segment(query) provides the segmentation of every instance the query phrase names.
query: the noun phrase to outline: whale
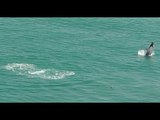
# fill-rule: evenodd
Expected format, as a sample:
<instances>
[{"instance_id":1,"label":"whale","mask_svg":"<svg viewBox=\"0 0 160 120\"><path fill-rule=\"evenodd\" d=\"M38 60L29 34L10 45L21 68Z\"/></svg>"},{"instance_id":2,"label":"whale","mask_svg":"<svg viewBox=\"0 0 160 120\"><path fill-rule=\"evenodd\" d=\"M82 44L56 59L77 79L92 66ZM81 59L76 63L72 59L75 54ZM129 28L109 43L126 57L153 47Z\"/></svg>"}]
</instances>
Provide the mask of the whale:
<instances>
[{"instance_id":1,"label":"whale","mask_svg":"<svg viewBox=\"0 0 160 120\"><path fill-rule=\"evenodd\" d=\"M150 56L151 55L153 51L153 47L154 43L152 42L148 48L147 47L145 56Z\"/></svg>"}]
</instances>

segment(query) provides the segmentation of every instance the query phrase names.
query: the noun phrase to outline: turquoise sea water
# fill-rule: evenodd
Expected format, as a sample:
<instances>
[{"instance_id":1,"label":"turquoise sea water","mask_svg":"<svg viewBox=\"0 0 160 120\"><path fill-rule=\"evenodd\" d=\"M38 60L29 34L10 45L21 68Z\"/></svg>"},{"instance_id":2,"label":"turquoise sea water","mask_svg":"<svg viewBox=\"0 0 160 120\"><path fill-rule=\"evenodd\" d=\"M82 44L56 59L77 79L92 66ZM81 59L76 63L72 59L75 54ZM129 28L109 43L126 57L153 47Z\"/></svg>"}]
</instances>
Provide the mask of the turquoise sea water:
<instances>
[{"instance_id":1,"label":"turquoise sea water","mask_svg":"<svg viewBox=\"0 0 160 120\"><path fill-rule=\"evenodd\" d=\"M160 102L160 53L159 55L160 47L160 18L102 18L98 17L88 18L56 18L0 18L0 102ZM138 50L145 49L149 46L152 41L155 42L155 48L154 50L155 54L151 57L143 57L137 55Z\"/></svg>"}]
</instances>

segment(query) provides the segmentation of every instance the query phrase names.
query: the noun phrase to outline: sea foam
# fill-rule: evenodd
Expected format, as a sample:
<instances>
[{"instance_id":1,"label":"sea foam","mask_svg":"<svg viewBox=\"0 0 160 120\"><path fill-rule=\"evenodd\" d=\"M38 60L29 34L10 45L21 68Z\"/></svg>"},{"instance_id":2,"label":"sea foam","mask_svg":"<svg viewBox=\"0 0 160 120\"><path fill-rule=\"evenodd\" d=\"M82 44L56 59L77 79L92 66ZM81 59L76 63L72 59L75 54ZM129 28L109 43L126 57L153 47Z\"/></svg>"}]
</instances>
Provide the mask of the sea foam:
<instances>
[{"instance_id":1,"label":"sea foam","mask_svg":"<svg viewBox=\"0 0 160 120\"><path fill-rule=\"evenodd\" d=\"M34 64L18 63L10 63L6 65L5 64L5 69L13 72L17 74L18 75L24 75L28 77L32 77L46 79L62 79L68 76L71 76L75 74L73 71L58 70L52 69L45 69L39 68L35 65Z\"/></svg>"}]
</instances>

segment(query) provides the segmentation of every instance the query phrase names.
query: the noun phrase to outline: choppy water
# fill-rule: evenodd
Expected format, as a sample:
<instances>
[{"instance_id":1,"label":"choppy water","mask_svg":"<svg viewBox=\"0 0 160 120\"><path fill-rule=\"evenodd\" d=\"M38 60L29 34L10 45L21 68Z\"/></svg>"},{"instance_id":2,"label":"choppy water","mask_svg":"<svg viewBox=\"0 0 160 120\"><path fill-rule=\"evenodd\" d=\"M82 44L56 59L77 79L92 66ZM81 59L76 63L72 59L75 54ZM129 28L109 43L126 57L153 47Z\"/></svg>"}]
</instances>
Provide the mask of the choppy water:
<instances>
[{"instance_id":1,"label":"choppy water","mask_svg":"<svg viewBox=\"0 0 160 120\"><path fill-rule=\"evenodd\" d=\"M160 57L160 18L89 18L56 18L0 18L0 102L159 102L160 100L160 63L159 65ZM150 57L146 57L138 56L138 50L146 49L152 41L155 42L154 56Z\"/></svg>"}]
</instances>

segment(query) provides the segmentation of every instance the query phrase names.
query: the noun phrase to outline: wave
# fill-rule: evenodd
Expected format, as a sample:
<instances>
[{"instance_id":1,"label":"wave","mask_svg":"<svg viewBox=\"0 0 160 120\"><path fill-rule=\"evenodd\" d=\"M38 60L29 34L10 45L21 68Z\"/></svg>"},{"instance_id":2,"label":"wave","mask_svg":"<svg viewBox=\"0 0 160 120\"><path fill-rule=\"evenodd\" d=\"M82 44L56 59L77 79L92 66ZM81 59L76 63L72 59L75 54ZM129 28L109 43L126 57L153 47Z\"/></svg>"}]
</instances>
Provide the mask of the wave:
<instances>
[{"instance_id":1,"label":"wave","mask_svg":"<svg viewBox=\"0 0 160 120\"><path fill-rule=\"evenodd\" d=\"M5 64L5 69L13 72L19 75L24 75L28 77L32 77L46 79L62 79L68 76L71 76L75 74L73 71L61 71L53 69L43 69L39 68L35 65L34 64L18 63L10 63L6 65Z\"/></svg>"}]
</instances>

